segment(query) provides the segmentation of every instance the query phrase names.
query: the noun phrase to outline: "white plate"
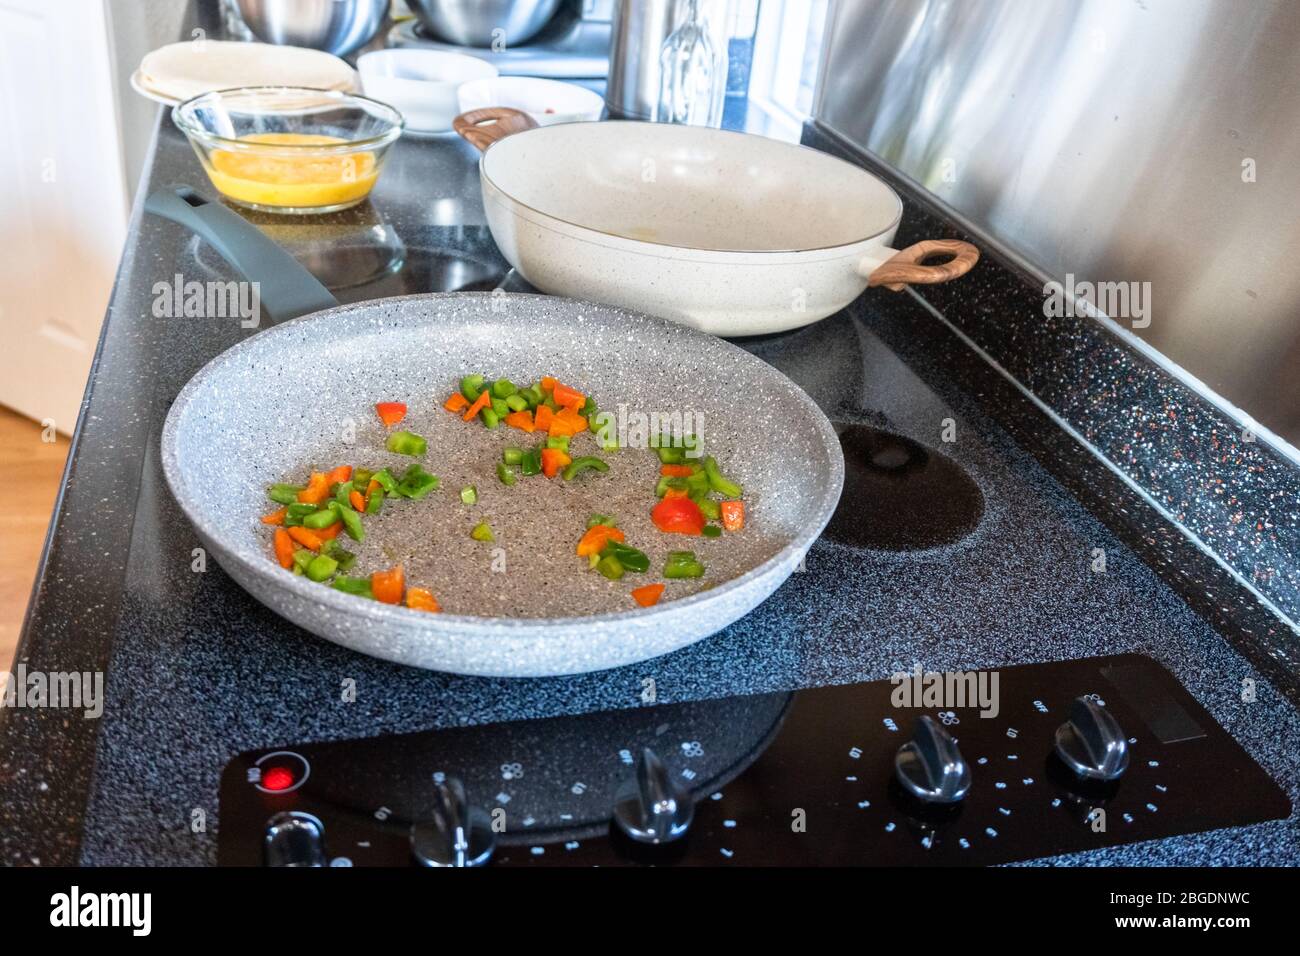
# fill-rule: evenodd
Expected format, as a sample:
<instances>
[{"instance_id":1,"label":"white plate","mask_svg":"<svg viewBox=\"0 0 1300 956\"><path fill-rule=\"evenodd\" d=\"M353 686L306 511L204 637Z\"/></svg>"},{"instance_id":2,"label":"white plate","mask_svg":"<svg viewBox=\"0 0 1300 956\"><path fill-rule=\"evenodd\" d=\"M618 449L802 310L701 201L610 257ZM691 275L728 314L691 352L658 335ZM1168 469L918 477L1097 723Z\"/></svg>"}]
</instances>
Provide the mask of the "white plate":
<instances>
[{"instance_id":1,"label":"white plate","mask_svg":"<svg viewBox=\"0 0 1300 956\"><path fill-rule=\"evenodd\" d=\"M496 78L497 68L485 60L458 53L412 49L388 49L363 54L356 63L365 95L390 105L403 115L407 130L424 133L443 132L451 129L452 121L459 111L457 89L467 81Z\"/></svg>"},{"instance_id":2,"label":"white plate","mask_svg":"<svg viewBox=\"0 0 1300 956\"><path fill-rule=\"evenodd\" d=\"M130 77L129 82L134 91L147 98L163 105L173 106L179 104L180 100L166 96L146 86L141 72L138 68Z\"/></svg>"},{"instance_id":3,"label":"white plate","mask_svg":"<svg viewBox=\"0 0 1300 956\"><path fill-rule=\"evenodd\" d=\"M490 107L508 107L526 112L541 126L572 122L600 120L605 105L602 97L590 89L576 84L553 80L528 77L498 77L490 79L476 80L462 84L458 93L461 112Z\"/></svg>"}]
</instances>

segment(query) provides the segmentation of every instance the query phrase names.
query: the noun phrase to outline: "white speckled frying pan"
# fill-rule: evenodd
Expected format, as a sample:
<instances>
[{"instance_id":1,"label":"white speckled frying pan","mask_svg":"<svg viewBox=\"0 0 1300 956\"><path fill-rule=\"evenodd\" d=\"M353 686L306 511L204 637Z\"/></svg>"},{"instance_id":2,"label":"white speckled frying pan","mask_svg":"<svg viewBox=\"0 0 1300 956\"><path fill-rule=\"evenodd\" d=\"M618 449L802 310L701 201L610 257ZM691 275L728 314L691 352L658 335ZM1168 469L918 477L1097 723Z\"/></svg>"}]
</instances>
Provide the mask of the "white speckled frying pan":
<instances>
[{"instance_id":1,"label":"white speckled frying pan","mask_svg":"<svg viewBox=\"0 0 1300 956\"><path fill-rule=\"evenodd\" d=\"M772 367L737 347L695 330L618 308L546 296L473 293L417 295L342 306L291 257L232 211L179 188L150 196L145 208L196 230L261 289L263 314L281 323L250 337L206 364L179 393L165 422L161 451L166 480L201 539L226 572L266 606L320 636L366 654L421 667L475 675L538 676L585 672L637 662L686 646L723 628L759 604L785 580L827 523L842 491L843 457L832 425L806 394ZM745 489L745 529L714 539L662 534L649 520L660 465L652 449L627 447L605 455L611 470L566 481L529 476L506 488L494 474L504 446L533 444L522 431L466 423L440 406L462 376L474 371L527 383L549 373L586 392L608 411L695 414L706 448ZM441 478L441 489L421 501L395 501L366 522L366 542L346 545L359 555L354 575L403 563L408 584L432 589L445 613L431 614L358 598L283 570L273 559L265 488L276 481L303 481L310 469L342 464L403 468L412 460L384 451L385 432L372 411L376 401L404 401L410 408L403 426L429 439L423 466ZM574 549L591 513L615 514L631 545L650 555L650 570L612 582L589 570ZM698 581L669 581L661 604L639 609L628 593L638 585L660 581L667 552L693 549L709 569ZM497 536L493 544L471 540L470 529L486 519ZM457 492L467 484L478 488L478 504L465 505Z\"/></svg>"}]
</instances>

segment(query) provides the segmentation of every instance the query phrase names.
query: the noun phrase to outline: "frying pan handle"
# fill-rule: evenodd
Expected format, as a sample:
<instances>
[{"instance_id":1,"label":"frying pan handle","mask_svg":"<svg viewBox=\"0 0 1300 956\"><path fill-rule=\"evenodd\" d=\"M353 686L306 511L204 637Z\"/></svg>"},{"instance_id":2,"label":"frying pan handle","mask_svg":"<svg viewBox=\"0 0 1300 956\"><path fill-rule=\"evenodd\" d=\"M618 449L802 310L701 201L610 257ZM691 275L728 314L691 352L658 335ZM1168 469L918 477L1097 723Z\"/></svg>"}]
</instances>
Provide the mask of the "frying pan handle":
<instances>
[{"instance_id":1,"label":"frying pan handle","mask_svg":"<svg viewBox=\"0 0 1300 956\"><path fill-rule=\"evenodd\" d=\"M185 226L205 240L246 280L257 284L259 308L273 324L338 305L338 301L315 277L287 252L244 218L219 203L210 202L185 185L163 188L149 195L143 204L146 211Z\"/></svg>"},{"instance_id":2,"label":"frying pan handle","mask_svg":"<svg viewBox=\"0 0 1300 956\"><path fill-rule=\"evenodd\" d=\"M507 107L488 107L469 111L454 118L452 126L456 132L482 152L495 142L509 135L538 127L537 122L525 112Z\"/></svg>"},{"instance_id":3,"label":"frying pan handle","mask_svg":"<svg viewBox=\"0 0 1300 956\"><path fill-rule=\"evenodd\" d=\"M859 271L867 275L869 287L884 285L893 291L901 291L908 284L935 284L953 280L969 272L980 259L979 249L970 243L959 240L924 240L899 251L883 263L865 258L859 266ZM927 257L945 254L953 256L949 261L933 265L922 264Z\"/></svg>"}]
</instances>

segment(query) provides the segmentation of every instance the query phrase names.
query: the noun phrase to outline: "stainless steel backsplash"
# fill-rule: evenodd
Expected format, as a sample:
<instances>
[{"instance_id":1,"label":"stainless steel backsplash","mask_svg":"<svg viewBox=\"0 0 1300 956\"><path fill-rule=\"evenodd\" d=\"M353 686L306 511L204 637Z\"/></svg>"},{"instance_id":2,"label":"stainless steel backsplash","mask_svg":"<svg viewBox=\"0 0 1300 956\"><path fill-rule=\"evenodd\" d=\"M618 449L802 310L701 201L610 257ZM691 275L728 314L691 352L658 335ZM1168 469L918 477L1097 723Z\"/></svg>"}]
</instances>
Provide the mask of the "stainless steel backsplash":
<instances>
[{"instance_id":1,"label":"stainless steel backsplash","mask_svg":"<svg viewBox=\"0 0 1300 956\"><path fill-rule=\"evenodd\" d=\"M1038 272L1060 281L1149 283L1149 313L1112 317L1190 376L1293 445L1300 445L1300 3L1295 0L835 0L830 11L814 118L819 124L917 181Z\"/></svg>"}]
</instances>

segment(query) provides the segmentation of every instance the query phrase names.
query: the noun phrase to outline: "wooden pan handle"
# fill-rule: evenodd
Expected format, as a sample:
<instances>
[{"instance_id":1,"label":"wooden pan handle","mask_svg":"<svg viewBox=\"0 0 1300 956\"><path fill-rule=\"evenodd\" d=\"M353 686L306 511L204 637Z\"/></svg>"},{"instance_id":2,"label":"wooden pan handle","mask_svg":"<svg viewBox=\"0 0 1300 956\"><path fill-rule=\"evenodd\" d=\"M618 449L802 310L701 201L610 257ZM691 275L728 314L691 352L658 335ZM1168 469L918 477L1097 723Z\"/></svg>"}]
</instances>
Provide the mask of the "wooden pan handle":
<instances>
[{"instance_id":1,"label":"wooden pan handle","mask_svg":"<svg viewBox=\"0 0 1300 956\"><path fill-rule=\"evenodd\" d=\"M480 152L484 151L493 143L509 135L538 127L536 121L525 112L508 107L488 107L469 111L455 117L452 124L454 131L477 148Z\"/></svg>"},{"instance_id":2,"label":"wooden pan handle","mask_svg":"<svg viewBox=\"0 0 1300 956\"><path fill-rule=\"evenodd\" d=\"M902 250L872 271L868 279L868 286L873 287L882 285L894 291L900 291L909 284L933 284L946 282L959 277L970 271L978 261L980 256L979 250L972 244L959 240L923 240ZM937 254L948 254L952 256L951 260L935 265L924 265L922 260Z\"/></svg>"}]
</instances>

